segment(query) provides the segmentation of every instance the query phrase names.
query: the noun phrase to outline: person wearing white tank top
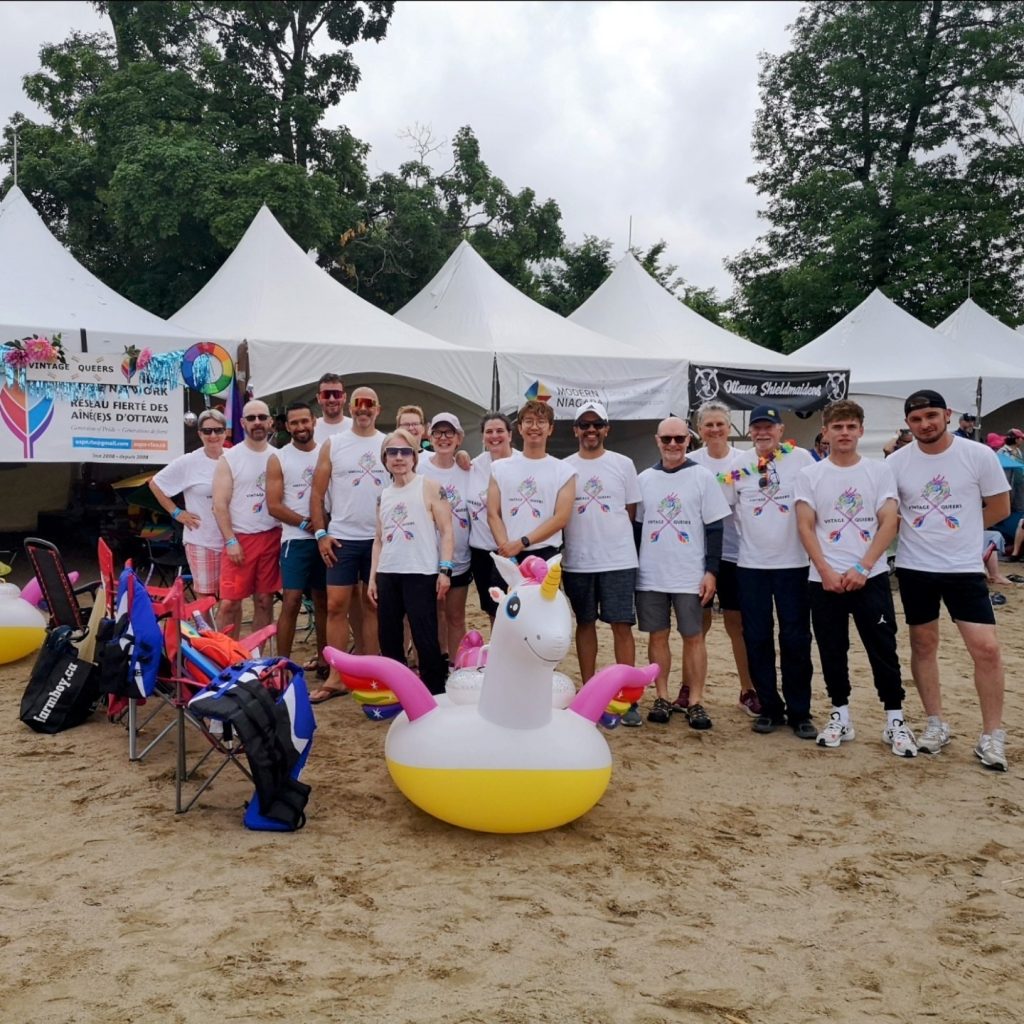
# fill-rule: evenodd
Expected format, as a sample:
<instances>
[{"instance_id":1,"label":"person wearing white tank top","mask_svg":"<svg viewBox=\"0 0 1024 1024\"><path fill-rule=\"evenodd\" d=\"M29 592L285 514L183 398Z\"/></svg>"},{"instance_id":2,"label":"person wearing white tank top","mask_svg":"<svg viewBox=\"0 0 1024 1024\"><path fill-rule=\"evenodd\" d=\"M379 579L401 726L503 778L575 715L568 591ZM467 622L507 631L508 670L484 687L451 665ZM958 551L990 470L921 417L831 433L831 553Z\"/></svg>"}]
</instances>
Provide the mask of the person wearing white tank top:
<instances>
[{"instance_id":1,"label":"person wearing white tank top","mask_svg":"<svg viewBox=\"0 0 1024 1024\"><path fill-rule=\"evenodd\" d=\"M221 601L219 617L221 627L233 626L235 638L240 636L243 600L251 596L254 602L253 633L271 623L274 593L281 588L279 564L280 525L268 512L266 497L266 466L272 450L269 443L273 423L268 406L264 402L253 400L244 405L241 420L246 440L223 453L214 473L213 496L214 514L224 540L221 571Z\"/></svg>"},{"instance_id":2,"label":"person wearing white tank top","mask_svg":"<svg viewBox=\"0 0 1024 1024\"><path fill-rule=\"evenodd\" d=\"M320 654L326 642L326 570L313 533L311 509L312 481L318 456L319 445L314 438L314 415L309 403L297 401L289 404L285 412L286 427L291 439L290 443L270 456L267 467L267 499L270 512L282 525L280 561L283 591L283 598L277 625L277 652L284 657L291 657L296 624L304 592L308 590L313 604L318 657L316 666L311 662L307 668L315 667L324 679L328 673Z\"/></svg>"},{"instance_id":3,"label":"person wearing white tank top","mask_svg":"<svg viewBox=\"0 0 1024 1024\"><path fill-rule=\"evenodd\" d=\"M437 603L449 590L453 568L453 537L450 506L439 486L416 473L419 454L414 439L401 429L385 437L380 456L393 481L380 496L367 595L377 608L378 634L381 654L406 665L403 619L407 617L419 660L421 679L433 695L444 692L448 666L438 643Z\"/></svg>"}]
</instances>

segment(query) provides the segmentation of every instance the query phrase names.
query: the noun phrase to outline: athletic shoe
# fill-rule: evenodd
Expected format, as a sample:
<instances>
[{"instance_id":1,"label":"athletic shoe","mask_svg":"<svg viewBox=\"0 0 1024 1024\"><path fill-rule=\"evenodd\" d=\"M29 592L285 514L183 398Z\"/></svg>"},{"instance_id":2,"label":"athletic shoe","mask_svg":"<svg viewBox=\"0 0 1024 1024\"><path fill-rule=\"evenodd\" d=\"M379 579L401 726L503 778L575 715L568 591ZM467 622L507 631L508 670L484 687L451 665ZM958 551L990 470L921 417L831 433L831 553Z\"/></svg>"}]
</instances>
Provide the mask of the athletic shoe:
<instances>
[{"instance_id":1,"label":"athletic shoe","mask_svg":"<svg viewBox=\"0 0 1024 1024\"><path fill-rule=\"evenodd\" d=\"M761 713L752 724L751 728L755 733L768 734L774 732L778 726L785 724L785 719L775 718L769 714Z\"/></svg>"},{"instance_id":2,"label":"athletic shoe","mask_svg":"<svg viewBox=\"0 0 1024 1024\"><path fill-rule=\"evenodd\" d=\"M917 756L918 748L914 735L902 720L896 719L892 724L887 726L883 731L882 736L883 743L889 744L894 755L906 758L912 758Z\"/></svg>"},{"instance_id":3,"label":"athletic shoe","mask_svg":"<svg viewBox=\"0 0 1024 1024\"><path fill-rule=\"evenodd\" d=\"M979 740L974 752L985 767L994 770L1004 772L1008 772L1008 764L1005 752L1005 730L995 730L991 735L983 734Z\"/></svg>"},{"instance_id":4,"label":"athletic shoe","mask_svg":"<svg viewBox=\"0 0 1024 1024\"><path fill-rule=\"evenodd\" d=\"M755 690L751 689L741 693L738 702L738 707L751 717L756 718L761 714L761 705L759 699Z\"/></svg>"},{"instance_id":5,"label":"athletic shoe","mask_svg":"<svg viewBox=\"0 0 1024 1024\"><path fill-rule=\"evenodd\" d=\"M689 706L689 699L690 689L688 685L683 684L676 699L671 706L672 711L685 711Z\"/></svg>"},{"instance_id":6,"label":"athletic shoe","mask_svg":"<svg viewBox=\"0 0 1024 1024\"><path fill-rule=\"evenodd\" d=\"M918 751L933 754L939 754L942 748L950 742L950 729L948 723L935 718L929 717L925 730L916 738L916 744Z\"/></svg>"},{"instance_id":7,"label":"athletic shoe","mask_svg":"<svg viewBox=\"0 0 1024 1024\"><path fill-rule=\"evenodd\" d=\"M668 700L657 696L652 707L647 716L648 721L666 725L670 720L672 713L672 706Z\"/></svg>"},{"instance_id":8,"label":"athletic shoe","mask_svg":"<svg viewBox=\"0 0 1024 1024\"><path fill-rule=\"evenodd\" d=\"M845 725L841 722L839 712L832 712L826 726L817 734L816 741L819 746L831 748L838 748L842 742L852 741L855 737L855 730L851 721Z\"/></svg>"},{"instance_id":9,"label":"athletic shoe","mask_svg":"<svg viewBox=\"0 0 1024 1024\"><path fill-rule=\"evenodd\" d=\"M790 725L794 733L798 738L808 740L816 740L818 732L811 718L807 717L796 721L790 721Z\"/></svg>"},{"instance_id":10,"label":"athletic shoe","mask_svg":"<svg viewBox=\"0 0 1024 1024\"><path fill-rule=\"evenodd\" d=\"M621 725L629 727L639 727L643 725L643 720L641 714L637 708L636 704L632 704L627 712L621 716Z\"/></svg>"},{"instance_id":11,"label":"athletic shoe","mask_svg":"<svg viewBox=\"0 0 1024 1024\"><path fill-rule=\"evenodd\" d=\"M690 706L686 711L686 715L690 728L701 730L711 729L712 723L703 706L698 703Z\"/></svg>"}]
</instances>

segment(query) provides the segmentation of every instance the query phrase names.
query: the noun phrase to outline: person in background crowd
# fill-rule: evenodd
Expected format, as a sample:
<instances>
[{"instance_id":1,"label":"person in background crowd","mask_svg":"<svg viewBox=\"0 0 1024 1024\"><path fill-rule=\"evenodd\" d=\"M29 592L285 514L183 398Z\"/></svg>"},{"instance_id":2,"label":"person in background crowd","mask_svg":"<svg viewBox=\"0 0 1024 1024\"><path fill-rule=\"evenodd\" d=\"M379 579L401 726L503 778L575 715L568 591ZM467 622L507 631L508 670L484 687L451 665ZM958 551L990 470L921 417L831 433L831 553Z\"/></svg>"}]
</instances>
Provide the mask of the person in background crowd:
<instances>
[{"instance_id":1,"label":"person in background crowd","mask_svg":"<svg viewBox=\"0 0 1024 1024\"><path fill-rule=\"evenodd\" d=\"M329 437L345 430L348 424L343 412L346 396L344 385L341 377L333 373L324 373L318 383L317 401L323 414L316 422L314 430L314 440L320 443Z\"/></svg>"},{"instance_id":2,"label":"person in background crowd","mask_svg":"<svg viewBox=\"0 0 1024 1024\"><path fill-rule=\"evenodd\" d=\"M816 462L828 458L829 452L829 441L824 437L823 433L819 432L815 437L813 449L811 453Z\"/></svg>"},{"instance_id":3,"label":"person in background crowd","mask_svg":"<svg viewBox=\"0 0 1024 1024\"><path fill-rule=\"evenodd\" d=\"M959 426L957 430L953 432L953 436L959 437L970 440L981 442L982 440L976 426L976 415L964 412L959 416Z\"/></svg>"},{"instance_id":4,"label":"person in background crowd","mask_svg":"<svg viewBox=\"0 0 1024 1024\"><path fill-rule=\"evenodd\" d=\"M910 429L905 427L900 429L892 440L883 447L883 455L886 459L896 451L904 447L912 442L913 438Z\"/></svg>"}]
</instances>

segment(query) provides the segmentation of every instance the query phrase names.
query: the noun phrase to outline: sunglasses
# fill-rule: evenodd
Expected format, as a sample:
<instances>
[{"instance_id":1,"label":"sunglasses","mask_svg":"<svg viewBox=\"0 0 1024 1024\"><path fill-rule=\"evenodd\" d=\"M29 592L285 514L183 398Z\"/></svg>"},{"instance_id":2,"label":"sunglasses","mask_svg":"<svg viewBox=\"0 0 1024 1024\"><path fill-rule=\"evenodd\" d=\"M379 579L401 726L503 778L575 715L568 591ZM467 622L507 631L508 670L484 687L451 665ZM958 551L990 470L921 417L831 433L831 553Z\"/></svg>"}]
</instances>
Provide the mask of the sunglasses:
<instances>
[{"instance_id":1,"label":"sunglasses","mask_svg":"<svg viewBox=\"0 0 1024 1024\"><path fill-rule=\"evenodd\" d=\"M222 435L226 433L226 428L222 427L215 428L199 428L199 434L206 436Z\"/></svg>"},{"instance_id":2,"label":"sunglasses","mask_svg":"<svg viewBox=\"0 0 1024 1024\"><path fill-rule=\"evenodd\" d=\"M577 423L577 427L581 432L585 432L593 430L601 430L608 426L608 422L603 420L595 420L591 421L581 422Z\"/></svg>"},{"instance_id":3,"label":"sunglasses","mask_svg":"<svg viewBox=\"0 0 1024 1024\"><path fill-rule=\"evenodd\" d=\"M373 410L376 406L376 401L373 399L365 397L361 397L359 398L353 399L351 405L354 410Z\"/></svg>"},{"instance_id":4,"label":"sunglasses","mask_svg":"<svg viewBox=\"0 0 1024 1024\"><path fill-rule=\"evenodd\" d=\"M343 399L345 392L342 390L323 390L319 392L319 397L323 399Z\"/></svg>"},{"instance_id":5,"label":"sunglasses","mask_svg":"<svg viewBox=\"0 0 1024 1024\"><path fill-rule=\"evenodd\" d=\"M664 446L673 443L678 445L682 445L688 441L688 435L659 435L659 439Z\"/></svg>"},{"instance_id":6,"label":"sunglasses","mask_svg":"<svg viewBox=\"0 0 1024 1024\"><path fill-rule=\"evenodd\" d=\"M398 457L411 458L415 452L412 448L403 446L404 447L387 447L384 451L386 457Z\"/></svg>"},{"instance_id":7,"label":"sunglasses","mask_svg":"<svg viewBox=\"0 0 1024 1024\"><path fill-rule=\"evenodd\" d=\"M252 414L242 417L247 422L261 422L268 421L272 418L267 414Z\"/></svg>"},{"instance_id":8,"label":"sunglasses","mask_svg":"<svg viewBox=\"0 0 1024 1024\"><path fill-rule=\"evenodd\" d=\"M455 431L449 428L436 428L431 431L431 437L442 438L452 438L456 436Z\"/></svg>"}]
</instances>

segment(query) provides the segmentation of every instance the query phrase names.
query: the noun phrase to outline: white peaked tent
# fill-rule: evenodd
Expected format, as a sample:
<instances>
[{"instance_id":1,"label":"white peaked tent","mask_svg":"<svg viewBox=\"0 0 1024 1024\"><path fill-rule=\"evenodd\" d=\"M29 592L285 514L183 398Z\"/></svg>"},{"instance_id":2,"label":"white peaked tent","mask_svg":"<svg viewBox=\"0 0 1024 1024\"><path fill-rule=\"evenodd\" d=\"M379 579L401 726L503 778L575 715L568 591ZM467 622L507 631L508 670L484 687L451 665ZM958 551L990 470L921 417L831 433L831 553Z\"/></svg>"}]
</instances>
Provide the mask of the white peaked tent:
<instances>
[{"instance_id":1,"label":"white peaked tent","mask_svg":"<svg viewBox=\"0 0 1024 1024\"><path fill-rule=\"evenodd\" d=\"M652 277L632 254L627 252L610 275L592 295L569 316L570 321L610 336L646 352L655 352L690 361L760 368L799 369L787 356L755 344L713 323L682 303Z\"/></svg>"},{"instance_id":2,"label":"white peaked tent","mask_svg":"<svg viewBox=\"0 0 1024 1024\"><path fill-rule=\"evenodd\" d=\"M1024 368L991 357L926 326L875 289L864 301L832 328L794 353L801 362L834 362L849 366L851 371L850 393L903 398L916 388L932 388L939 391L954 410L986 412L1024 395ZM979 381L982 389L981 408L977 410Z\"/></svg>"},{"instance_id":3,"label":"white peaked tent","mask_svg":"<svg viewBox=\"0 0 1024 1024\"><path fill-rule=\"evenodd\" d=\"M34 333L48 335L60 332L67 353L81 353L81 332L85 330L88 354L121 356L129 343L163 353L185 348L199 340L188 331L174 326L127 300L86 270L54 237L22 191L13 186L0 204L0 343L22 338Z\"/></svg>"},{"instance_id":4,"label":"white peaked tent","mask_svg":"<svg viewBox=\"0 0 1024 1024\"><path fill-rule=\"evenodd\" d=\"M550 390L558 418L572 418L572 402L578 404L592 396L605 403L613 420L662 418L673 409L685 409L685 368L674 358L646 356L632 347L567 320L530 299L496 273L468 243L463 240L432 280L396 314L396 318L455 344L480 346L495 354L502 407L519 405L527 388L536 383Z\"/></svg>"},{"instance_id":5,"label":"white peaked tent","mask_svg":"<svg viewBox=\"0 0 1024 1024\"><path fill-rule=\"evenodd\" d=\"M961 349L1005 362L1019 363L1021 356L1024 352L1024 341L1017 332L1007 326L976 304L972 299L968 298L945 320L934 328L949 338Z\"/></svg>"},{"instance_id":6,"label":"white peaked tent","mask_svg":"<svg viewBox=\"0 0 1024 1024\"><path fill-rule=\"evenodd\" d=\"M325 371L342 375L350 394L355 383L376 385L386 410L392 401L380 392L379 385L386 380L400 385L405 401L415 401L422 389L463 398L462 410L487 408L493 363L487 352L454 346L399 322L343 286L318 267L286 232L267 207L262 207L228 259L202 290L172 318L174 323L216 337L248 342L250 383L257 395L264 396L315 383Z\"/></svg>"}]
</instances>

